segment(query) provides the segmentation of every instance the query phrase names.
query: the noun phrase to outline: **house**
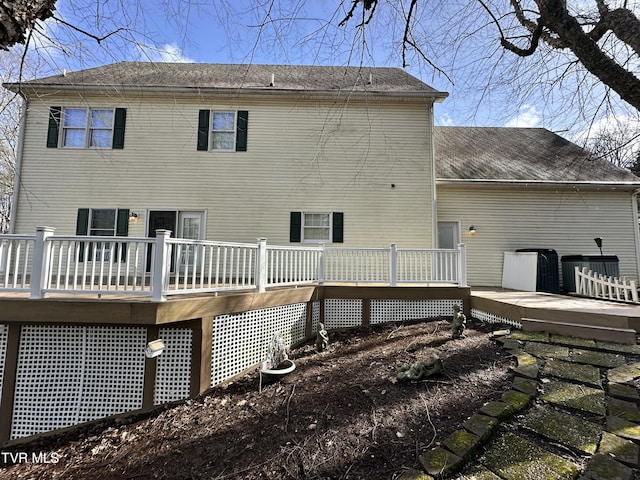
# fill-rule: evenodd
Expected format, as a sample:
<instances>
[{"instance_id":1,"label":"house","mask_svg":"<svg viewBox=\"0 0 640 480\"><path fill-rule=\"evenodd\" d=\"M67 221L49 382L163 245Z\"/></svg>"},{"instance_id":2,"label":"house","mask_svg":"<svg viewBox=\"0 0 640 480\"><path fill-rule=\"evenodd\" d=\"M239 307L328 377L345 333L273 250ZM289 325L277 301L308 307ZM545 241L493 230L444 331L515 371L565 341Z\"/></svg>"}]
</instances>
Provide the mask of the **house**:
<instances>
[{"instance_id":1,"label":"house","mask_svg":"<svg viewBox=\"0 0 640 480\"><path fill-rule=\"evenodd\" d=\"M183 238L252 242L266 236L271 244L323 243L344 246L387 247L391 242L406 248L452 248L460 242L467 244L469 285L501 285L503 252L523 248L552 248L561 255L598 254L592 238L602 236L606 253L618 255L621 275L638 279L637 177L591 156L581 148L544 129L433 127L433 106L447 96L399 69L385 68L249 65L219 65L124 62L5 86L21 94L26 100L14 203L13 233L32 233L38 225L55 226L56 234L154 236L156 229L166 229ZM472 225L477 235L467 235Z\"/></svg>"},{"instance_id":2,"label":"house","mask_svg":"<svg viewBox=\"0 0 640 480\"><path fill-rule=\"evenodd\" d=\"M638 279L639 250L637 197L640 179L628 171L618 168L546 129L525 128L436 127L435 132L437 215L441 244L450 240L445 236L452 235L466 244L468 281L471 286L501 286L503 252L521 249L554 249L560 261L564 255L600 255L594 237L603 237L603 253L618 256L620 276ZM476 235L469 235L469 230L473 225Z\"/></svg>"},{"instance_id":3,"label":"house","mask_svg":"<svg viewBox=\"0 0 640 480\"><path fill-rule=\"evenodd\" d=\"M435 184L432 153L433 104L447 96L399 69L379 68L165 64L126 62L5 86L22 94L26 101L12 232L33 232L37 225L54 225L57 234L152 236L157 228L170 229L177 237L247 242L266 236L271 244L322 242L359 246L388 246L392 241L407 247L429 247L433 244Z\"/></svg>"}]
</instances>

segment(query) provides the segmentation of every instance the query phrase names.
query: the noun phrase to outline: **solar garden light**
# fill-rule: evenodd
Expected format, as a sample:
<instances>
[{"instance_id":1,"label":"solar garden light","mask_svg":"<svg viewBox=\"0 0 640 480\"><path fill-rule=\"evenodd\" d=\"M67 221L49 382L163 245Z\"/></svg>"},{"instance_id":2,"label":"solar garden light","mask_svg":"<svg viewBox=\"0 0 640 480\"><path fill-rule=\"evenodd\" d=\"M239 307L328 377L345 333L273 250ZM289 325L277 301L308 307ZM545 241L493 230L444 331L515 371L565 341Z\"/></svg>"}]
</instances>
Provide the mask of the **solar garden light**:
<instances>
[{"instance_id":1,"label":"solar garden light","mask_svg":"<svg viewBox=\"0 0 640 480\"><path fill-rule=\"evenodd\" d=\"M145 350L145 356L148 358L154 358L158 356L163 353L165 346L163 339L159 339L149 342Z\"/></svg>"}]
</instances>

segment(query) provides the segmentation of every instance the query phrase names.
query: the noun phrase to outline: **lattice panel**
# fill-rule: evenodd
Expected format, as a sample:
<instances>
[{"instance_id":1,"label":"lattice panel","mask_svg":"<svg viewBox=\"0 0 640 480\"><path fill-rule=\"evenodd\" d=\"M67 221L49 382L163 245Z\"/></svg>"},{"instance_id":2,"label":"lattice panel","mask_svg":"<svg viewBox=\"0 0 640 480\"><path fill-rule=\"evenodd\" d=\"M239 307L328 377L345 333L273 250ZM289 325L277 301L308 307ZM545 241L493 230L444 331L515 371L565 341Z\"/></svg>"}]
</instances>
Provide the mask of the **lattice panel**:
<instances>
[{"instance_id":1,"label":"lattice panel","mask_svg":"<svg viewBox=\"0 0 640 480\"><path fill-rule=\"evenodd\" d=\"M11 438L19 438L127 411L141 408L144 376L144 350L146 343L146 329L139 327L114 327L26 325L21 328L20 349L17 366Z\"/></svg>"},{"instance_id":2,"label":"lattice panel","mask_svg":"<svg viewBox=\"0 0 640 480\"><path fill-rule=\"evenodd\" d=\"M313 333L314 337L318 330L318 326L320 321L320 316L321 310L320 305L321 301L314 301L312 304L312 335Z\"/></svg>"},{"instance_id":3,"label":"lattice panel","mask_svg":"<svg viewBox=\"0 0 640 480\"><path fill-rule=\"evenodd\" d=\"M325 315L324 322L326 330L341 328L345 328L359 326L362 324L362 300L358 299L325 299Z\"/></svg>"},{"instance_id":4,"label":"lattice panel","mask_svg":"<svg viewBox=\"0 0 640 480\"><path fill-rule=\"evenodd\" d=\"M505 324L513 326L517 328L522 328L521 322L503 317L498 316L494 314L486 312L476 309L471 309L471 316L482 321L490 323L494 323Z\"/></svg>"},{"instance_id":5,"label":"lattice panel","mask_svg":"<svg viewBox=\"0 0 640 480\"><path fill-rule=\"evenodd\" d=\"M164 341L165 349L163 353L157 357L155 395L154 393L154 404L160 404L188 398L190 393L192 342L192 329L167 328L159 328L159 338Z\"/></svg>"},{"instance_id":6,"label":"lattice panel","mask_svg":"<svg viewBox=\"0 0 640 480\"><path fill-rule=\"evenodd\" d=\"M453 316L453 306L457 305L462 308L463 304L463 300L371 300L371 324L429 318L444 316Z\"/></svg>"},{"instance_id":7,"label":"lattice panel","mask_svg":"<svg viewBox=\"0 0 640 480\"><path fill-rule=\"evenodd\" d=\"M2 388L4 375L4 371L6 360L6 353L8 337L8 325L0 324L0 402L2 398Z\"/></svg>"},{"instance_id":8,"label":"lattice panel","mask_svg":"<svg viewBox=\"0 0 640 480\"><path fill-rule=\"evenodd\" d=\"M281 333L287 345L303 340L306 320L306 303L301 303L265 309L250 311L239 314L215 316L213 328L211 385L213 386L239 373L264 359L267 346L276 332Z\"/></svg>"}]
</instances>

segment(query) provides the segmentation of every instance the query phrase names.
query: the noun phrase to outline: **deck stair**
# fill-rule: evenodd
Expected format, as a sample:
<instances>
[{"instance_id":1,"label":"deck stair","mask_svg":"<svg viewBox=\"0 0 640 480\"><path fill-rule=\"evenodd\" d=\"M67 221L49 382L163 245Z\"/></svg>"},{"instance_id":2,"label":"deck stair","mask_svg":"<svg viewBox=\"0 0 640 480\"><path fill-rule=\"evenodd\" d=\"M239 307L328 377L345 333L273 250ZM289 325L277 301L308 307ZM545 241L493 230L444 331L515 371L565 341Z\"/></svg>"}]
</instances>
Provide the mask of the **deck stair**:
<instances>
[{"instance_id":1,"label":"deck stair","mask_svg":"<svg viewBox=\"0 0 640 480\"><path fill-rule=\"evenodd\" d=\"M502 318L522 325L524 331L544 331L550 333L628 344L635 344L640 330L640 306L630 304L536 292L523 292L508 290L485 290L471 289L471 310L485 312L498 319Z\"/></svg>"}]
</instances>

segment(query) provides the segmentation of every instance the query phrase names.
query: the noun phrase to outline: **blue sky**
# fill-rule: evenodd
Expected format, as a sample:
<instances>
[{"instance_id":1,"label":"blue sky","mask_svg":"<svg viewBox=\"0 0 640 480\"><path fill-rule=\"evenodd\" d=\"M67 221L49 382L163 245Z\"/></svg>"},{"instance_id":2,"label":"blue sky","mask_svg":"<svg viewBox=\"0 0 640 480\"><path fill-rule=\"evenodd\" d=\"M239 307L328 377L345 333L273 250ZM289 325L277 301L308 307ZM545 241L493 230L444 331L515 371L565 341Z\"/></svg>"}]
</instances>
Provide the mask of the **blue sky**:
<instances>
[{"instance_id":1,"label":"blue sky","mask_svg":"<svg viewBox=\"0 0 640 480\"><path fill-rule=\"evenodd\" d=\"M216 63L281 63L286 64L403 66L401 40L404 33L404 12L391 8L402 3L397 0L382 0L372 21L364 29L356 26L363 20L361 7L345 26L339 26L352 0L181 0L58 0L56 16L99 37L118 31L100 43L54 20L46 21L46 36L57 40L53 42L42 37L34 44L40 57L46 60L47 69L39 63L39 75L64 70L75 70L122 60L185 61ZM626 122L635 122L636 113L614 98L607 99L604 90L585 73L576 68L561 82L556 82L558 70L563 72L571 58L554 56L546 49L523 61L500 49L496 28L474 0L426 0L418 3L424 7L414 17L413 33L432 65L410 50L406 52L406 70L437 89L449 92L449 98L436 107L436 123L442 125L545 127L574 139L591 126L610 123L612 111ZM573 1L575 8L587 8L594 0Z\"/></svg>"}]
</instances>

